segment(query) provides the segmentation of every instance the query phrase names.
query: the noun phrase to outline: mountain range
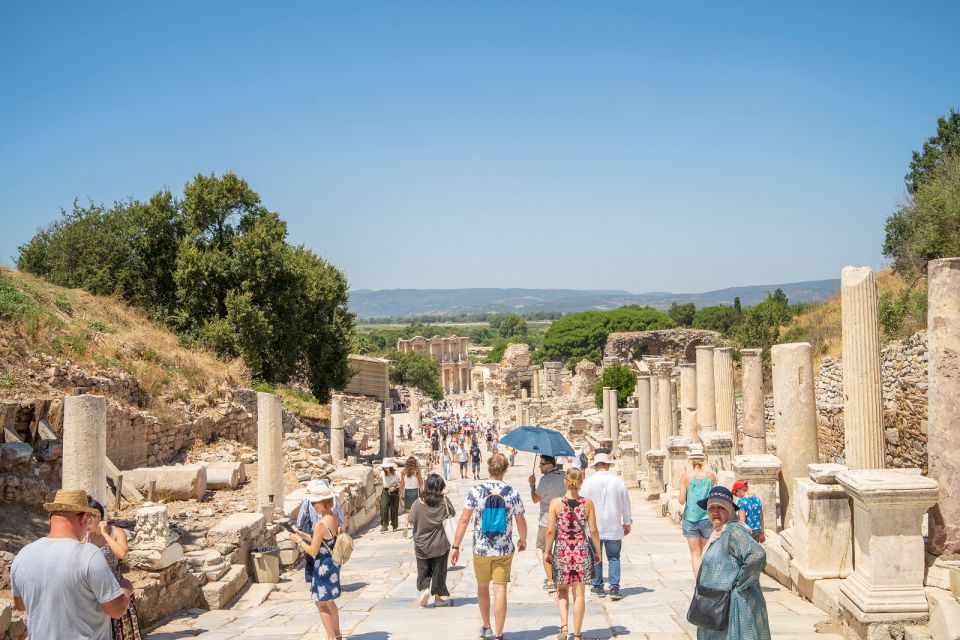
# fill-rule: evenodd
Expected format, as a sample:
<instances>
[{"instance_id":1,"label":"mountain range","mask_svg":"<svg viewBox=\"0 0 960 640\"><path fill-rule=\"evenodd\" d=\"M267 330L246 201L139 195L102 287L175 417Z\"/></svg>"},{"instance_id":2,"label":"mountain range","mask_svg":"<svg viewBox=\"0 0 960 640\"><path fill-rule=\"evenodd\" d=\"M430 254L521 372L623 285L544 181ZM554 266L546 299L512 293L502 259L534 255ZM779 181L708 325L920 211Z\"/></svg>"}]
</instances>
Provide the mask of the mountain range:
<instances>
[{"instance_id":1,"label":"mountain range","mask_svg":"<svg viewBox=\"0 0 960 640\"><path fill-rule=\"evenodd\" d=\"M826 301L835 295L839 288L839 279L829 279L792 283L734 287L700 293L647 292L637 294L619 290L588 290L499 288L354 290L350 292L350 308L360 318L412 317L427 314L453 315L458 313L555 311L564 312L612 309L631 304L650 306L663 309L674 303L692 302L698 307L732 303L739 296L742 306L749 306L762 301L768 291L782 289L792 303Z\"/></svg>"}]
</instances>

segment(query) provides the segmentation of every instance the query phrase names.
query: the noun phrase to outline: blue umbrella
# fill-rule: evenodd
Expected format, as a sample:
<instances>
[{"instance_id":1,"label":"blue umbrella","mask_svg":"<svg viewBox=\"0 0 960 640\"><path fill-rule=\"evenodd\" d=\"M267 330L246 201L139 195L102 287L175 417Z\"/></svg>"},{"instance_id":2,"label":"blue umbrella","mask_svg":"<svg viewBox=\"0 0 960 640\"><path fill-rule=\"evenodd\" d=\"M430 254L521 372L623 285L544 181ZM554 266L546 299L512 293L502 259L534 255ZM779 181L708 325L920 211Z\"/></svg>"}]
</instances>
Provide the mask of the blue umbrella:
<instances>
[{"instance_id":1,"label":"blue umbrella","mask_svg":"<svg viewBox=\"0 0 960 640\"><path fill-rule=\"evenodd\" d=\"M535 426L522 426L515 429L501 438L500 443L521 451L533 452L540 455L555 456L575 456L574 450L562 434L557 431Z\"/></svg>"}]
</instances>

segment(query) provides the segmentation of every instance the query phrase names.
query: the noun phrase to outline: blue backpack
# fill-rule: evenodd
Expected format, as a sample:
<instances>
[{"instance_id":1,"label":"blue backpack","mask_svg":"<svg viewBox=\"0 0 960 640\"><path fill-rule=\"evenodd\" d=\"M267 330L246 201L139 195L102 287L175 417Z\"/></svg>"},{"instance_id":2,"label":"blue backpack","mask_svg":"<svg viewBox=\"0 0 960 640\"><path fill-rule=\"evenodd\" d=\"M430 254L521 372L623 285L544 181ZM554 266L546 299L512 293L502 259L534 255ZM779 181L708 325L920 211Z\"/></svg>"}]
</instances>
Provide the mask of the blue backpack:
<instances>
[{"instance_id":1,"label":"blue backpack","mask_svg":"<svg viewBox=\"0 0 960 640\"><path fill-rule=\"evenodd\" d=\"M484 499L482 509L480 516L480 534L491 537L507 533L507 525L508 517L507 506L503 496L511 491L510 487L505 487L502 491L497 493L487 490L488 492Z\"/></svg>"}]
</instances>

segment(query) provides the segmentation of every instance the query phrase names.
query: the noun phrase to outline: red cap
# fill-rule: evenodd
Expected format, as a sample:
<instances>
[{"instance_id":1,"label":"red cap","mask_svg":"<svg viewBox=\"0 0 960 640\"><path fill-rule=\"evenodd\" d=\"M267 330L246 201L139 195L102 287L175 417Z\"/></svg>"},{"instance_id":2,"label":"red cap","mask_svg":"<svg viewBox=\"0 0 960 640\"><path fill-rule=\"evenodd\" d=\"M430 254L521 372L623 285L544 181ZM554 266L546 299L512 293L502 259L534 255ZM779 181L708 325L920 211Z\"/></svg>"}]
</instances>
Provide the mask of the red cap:
<instances>
[{"instance_id":1,"label":"red cap","mask_svg":"<svg viewBox=\"0 0 960 640\"><path fill-rule=\"evenodd\" d=\"M739 479L734 482L731 489L731 492L734 493L741 489L747 488L748 484L745 480Z\"/></svg>"}]
</instances>

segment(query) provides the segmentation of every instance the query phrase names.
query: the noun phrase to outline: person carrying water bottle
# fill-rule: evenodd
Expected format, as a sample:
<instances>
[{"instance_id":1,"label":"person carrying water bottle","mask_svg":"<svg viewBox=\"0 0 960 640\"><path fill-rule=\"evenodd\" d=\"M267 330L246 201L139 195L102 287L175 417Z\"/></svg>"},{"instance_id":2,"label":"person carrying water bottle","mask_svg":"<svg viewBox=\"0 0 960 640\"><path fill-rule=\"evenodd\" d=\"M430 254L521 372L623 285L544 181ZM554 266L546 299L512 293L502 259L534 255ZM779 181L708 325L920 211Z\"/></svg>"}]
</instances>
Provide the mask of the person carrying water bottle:
<instances>
[{"instance_id":1,"label":"person carrying water bottle","mask_svg":"<svg viewBox=\"0 0 960 640\"><path fill-rule=\"evenodd\" d=\"M463 510L459 519L451 554L451 564L455 566L459 558L460 546L470 522L474 519L473 550L473 563L478 589L478 601L482 622L480 637L502 640L507 610L507 587L510 577L514 548L512 525L515 519L518 532L516 551L523 551L526 547L527 528L522 498L519 492L502 481L509 464L505 455L498 453L491 456L487 462L489 480L474 487L467 493ZM490 618L490 586L493 582L494 602L494 620L492 624Z\"/></svg>"}]
</instances>

